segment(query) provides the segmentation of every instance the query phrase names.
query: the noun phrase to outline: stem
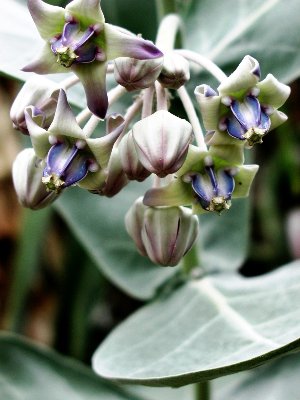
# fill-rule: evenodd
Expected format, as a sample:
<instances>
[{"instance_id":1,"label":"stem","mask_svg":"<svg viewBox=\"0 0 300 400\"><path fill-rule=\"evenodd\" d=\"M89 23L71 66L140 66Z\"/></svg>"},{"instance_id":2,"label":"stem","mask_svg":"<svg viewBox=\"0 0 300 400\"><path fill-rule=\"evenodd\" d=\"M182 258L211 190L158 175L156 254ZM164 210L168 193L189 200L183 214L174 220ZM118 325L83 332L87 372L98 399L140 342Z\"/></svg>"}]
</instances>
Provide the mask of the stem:
<instances>
[{"instance_id":1,"label":"stem","mask_svg":"<svg viewBox=\"0 0 300 400\"><path fill-rule=\"evenodd\" d=\"M140 95L128 109L124 117L125 123L122 133L119 136L115 143L115 146L118 146L119 143L125 134L128 126L137 113L141 108L143 103L143 99Z\"/></svg>"},{"instance_id":2,"label":"stem","mask_svg":"<svg viewBox=\"0 0 300 400\"><path fill-rule=\"evenodd\" d=\"M220 82L222 82L227 76L216 64L206 57L193 51L182 49L178 50L175 50L176 52L184 57L188 60L194 62L205 69L210 73Z\"/></svg>"},{"instance_id":3,"label":"stem","mask_svg":"<svg viewBox=\"0 0 300 400\"><path fill-rule=\"evenodd\" d=\"M109 106L110 106L115 102L123 95L126 93L126 89L123 86L119 85L107 92ZM83 131L86 137L90 137L96 128L99 122L103 120L94 115L92 115L86 124L83 129ZM86 117L87 113L87 111L83 110L84 111L77 116L81 118ZM78 119L77 117L77 121L78 123Z\"/></svg>"},{"instance_id":4,"label":"stem","mask_svg":"<svg viewBox=\"0 0 300 400\"><path fill-rule=\"evenodd\" d=\"M196 384L195 385L195 400L209 400L210 398L210 386L209 381L205 381L207 382L200 382Z\"/></svg>"},{"instance_id":5,"label":"stem","mask_svg":"<svg viewBox=\"0 0 300 400\"><path fill-rule=\"evenodd\" d=\"M196 141L199 148L204 151L207 151L207 147L204 140L204 135L197 115L195 110L191 99L185 87L181 86L177 91L178 94L187 114L189 120L192 126Z\"/></svg>"},{"instance_id":6,"label":"stem","mask_svg":"<svg viewBox=\"0 0 300 400\"><path fill-rule=\"evenodd\" d=\"M157 81L155 83L156 94L157 102L157 110L168 110L168 105L167 92L165 88Z\"/></svg>"},{"instance_id":7,"label":"stem","mask_svg":"<svg viewBox=\"0 0 300 400\"><path fill-rule=\"evenodd\" d=\"M83 109L76 117L76 120L79 125L84 122L91 116L92 112L87 108Z\"/></svg>"},{"instance_id":8,"label":"stem","mask_svg":"<svg viewBox=\"0 0 300 400\"><path fill-rule=\"evenodd\" d=\"M176 36L179 31L183 37L183 26L182 21L177 14L170 14L163 18L159 26L156 39L156 46L164 52L172 50L174 47Z\"/></svg>"},{"instance_id":9,"label":"stem","mask_svg":"<svg viewBox=\"0 0 300 400\"><path fill-rule=\"evenodd\" d=\"M164 16L170 13L174 13L176 12L176 8L175 1L173 0L156 0L156 4L157 16L159 21L163 19Z\"/></svg>"},{"instance_id":10,"label":"stem","mask_svg":"<svg viewBox=\"0 0 300 400\"><path fill-rule=\"evenodd\" d=\"M142 119L147 117L151 115L152 114L153 106L154 91L155 89L154 85L153 85L148 88L144 90L143 95L143 102L142 115L141 117Z\"/></svg>"},{"instance_id":11,"label":"stem","mask_svg":"<svg viewBox=\"0 0 300 400\"><path fill-rule=\"evenodd\" d=\"M65 90L69 89L71 87L77 83L79 82L79 78L77 76L73 75L73 76L67 78L61 82L61 87Z\"/></svg>"}]
</instances>

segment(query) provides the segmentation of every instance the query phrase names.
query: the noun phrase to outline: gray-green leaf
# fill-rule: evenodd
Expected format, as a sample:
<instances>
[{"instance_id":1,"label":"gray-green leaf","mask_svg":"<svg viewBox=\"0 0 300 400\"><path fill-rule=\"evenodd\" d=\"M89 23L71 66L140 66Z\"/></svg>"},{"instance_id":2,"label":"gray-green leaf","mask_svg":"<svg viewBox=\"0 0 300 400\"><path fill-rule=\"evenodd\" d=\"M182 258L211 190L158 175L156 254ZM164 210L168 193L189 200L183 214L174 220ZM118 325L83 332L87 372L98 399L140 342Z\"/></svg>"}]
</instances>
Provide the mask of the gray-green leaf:
<instances>
[{"instance_id":1,"label":"gray-green leaf","mask_svg":"<svg viewBox=\"0 0 300 400\"><path fill-rule=\"evenodd\" d=\"M203 381L251 368L291 351L298 350L300 345L300 289L300 262L298 261L265 276L253 278L244 278L234 274L222 274L218 276L190 282L171 294L144 307L117 328L100 346L94 355L93 366L96 372L105 377L123 382L137 383L155 386L179 386L199 381Z\"/></svg>"}]
</instances>

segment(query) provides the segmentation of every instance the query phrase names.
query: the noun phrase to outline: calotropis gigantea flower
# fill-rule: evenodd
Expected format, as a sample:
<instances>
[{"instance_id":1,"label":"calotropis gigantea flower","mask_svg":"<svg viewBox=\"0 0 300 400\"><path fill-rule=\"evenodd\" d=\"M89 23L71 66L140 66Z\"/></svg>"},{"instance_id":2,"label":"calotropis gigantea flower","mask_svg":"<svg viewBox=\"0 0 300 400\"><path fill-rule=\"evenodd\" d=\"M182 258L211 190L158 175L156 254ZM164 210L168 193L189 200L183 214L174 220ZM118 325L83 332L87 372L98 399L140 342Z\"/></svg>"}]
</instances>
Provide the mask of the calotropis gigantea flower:
<instances>
[{"instance_id":1,"label":"calotropis gigantea flower","mask_svg":"<svg viewBox=\"0 0 300 400\"><path fill-rule=\"evenodd\" d=\"M123 127L123 122L112 131L103 137L97 138L92 138L86 137L83 131L76 121L76 119L68 103L64 90L60 89L57 107L53 121L48 129L46 130L39 126L34 120L32 116L32 107L28 107L25 111L26 121L35 153L40 159L45 160L45 166L42 179L48 190L58 193L63 189L74 184L89 190L97 190L106 180L105 169L108 164L112 148L114 143L122 131Z\"/></svg>"},{"instance_id":2,"label":"calotropis gigantea flower","mask_svg":"<svg viewBox=\"0 0 300 400\"><path fill-rule=\"evenodd\" d=\"M78 76L82 83L86 93L88 106L93 113L101 118L105 117L108 105L105 81L106 77L106 61L121 57L129 57L139 59L149 59L162 57L162 53L150 41L144 40L117 27L106 23L101 9L99 0L73 0L64 8L50 5L40 0L28 0L29 10L41 36L46 42L42 52L37 59L22 69L26 71L31 71L41 74L69 72L71 70Z\"/></svg>"},{"instance_id":3,"label":"calotropis gigantea flower","mask_svg":"<svg viewBox=\"0 0 300 400\"><path fill-rule=\"evenodd\" d=\"M13 103L10 112L11 119L15 128L27 135L29 134L26 124L24 109L32 104L32 116L36 123L45 129L50 126L52 121L57 104L57 99L59 91L59 85L41 76L36 76L27 80L18 94Z\"/></svg>"},{"instance_id":4,"label":"calotropis gigantea flower","mask_svg":"<svg viewBox=\"0 0 300 400\"><path fill-rule=\"evenodd\" d=\"M278 110L286 101L290 93L290 88L286 85L279 82L272 74L268 74L264 80L260 81L260 68L258 62L252 57L248 55L242 61L234 72L228 77L222 81L218 88L217 92L207 85L201 85L195 88L195 93L201 112L206 130L210 132L207 142L210 145L228 145L233 143L236 139L242 141L251 147L256 143L261 143L266 133L280 125L287 119L286 115Z\"/></svg>"},{"instance_id":5,"label":"calotropis gigantea flower","mask_svg":"<svg viewBox=\"0 0 300 400\"><path fill-rule=\"evenodd\" d=\"M198 147L190 145L189 153L184 164L176 174L168 185L157 188L153 188L147 191L144 198L144 204L148 206L172 206L191 205L194 213L199 214L208 211L213 211L220 212L230 208L232 198L247 197L249 193L250 186L258 169L258 165L249 165L237 166L228 164L228 162L211 155L208 151L200 151Z\"/></svg>"},{"instance_id":6,"label":"calotropis gigantea flower","mask_svg":"<svg viewBox=\"0 0 300 400\"><path fill-rule=\"evenodd\" d=\"M34 210L41 209L51 204L57 198L59 194L53 191L47 191L45 186L42 182L42 179L44 167L44 162L38 158L32 148L26 148L18 154L13 164L12 171L13 182L20 204L24 207L34 209Z\"/></svg>"},{"instance_id":7,"label":"calotropis gigantea flower","mask_svg":"<svg viewBox=\"0 0 300 400\"><path fill-rule=\"evenodd\" d=\"M177 117L169 112L164 110L159 110L153 114L135 123L132 129L134 141L139 160L148 171L162 177L175 172L181 167L186 157L188 151L189 145L193 139L192 128L191 124L185 120Z\"/></svg>"},{"instance_id":8,"label":"calotropis gigantea flower","mask_svg":"<svg viewBox=\"0 0 300 400\"><path fill-rule=\"evenodd\" d=\"M185 207L147 207L142 204L142 198L138 198L127 213L125 219L126 229L136 244L141 254L147 256L155 263L165 266L174 266L178 264L183 256L190 250L198 236L199 230L199 225L198 218L192 214L191 210Z\"/></svg>"}]
</instances>

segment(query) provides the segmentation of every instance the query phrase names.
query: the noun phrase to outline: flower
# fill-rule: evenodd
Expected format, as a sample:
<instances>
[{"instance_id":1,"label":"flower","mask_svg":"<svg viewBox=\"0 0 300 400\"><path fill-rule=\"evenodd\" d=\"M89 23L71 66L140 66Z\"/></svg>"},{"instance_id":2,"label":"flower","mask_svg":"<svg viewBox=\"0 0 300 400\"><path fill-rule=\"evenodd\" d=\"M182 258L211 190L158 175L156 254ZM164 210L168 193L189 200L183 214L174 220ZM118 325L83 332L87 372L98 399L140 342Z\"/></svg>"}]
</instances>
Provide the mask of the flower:
<instances>
[{"instance_id":1,"label":"flower","mask_svg":"<svg viewBox=\"0 0 300 400\"><path fill-rule=\"evenodd\" d=\"M185 207L146 207L142 202L142 198L138 198L126 214L125 219L125 223L127 231L134 241L142 255L146 255L155 263L165 266L174 266L178 264L182 258L190 249L196 241L199 231L199 224L197 216L193 215L191 210Z\"/></svg>"},{"instance_id":2,"label":"flower","mask_svg":"<svg viewBox=\"0 0 300 400\"><path fill-rule=\"evenodd\" d=\"M45 160L45 166L42 179L48 190L58 193L63 189L69 186L76 184L89 190L95 190L104 184L106 178L105 169L108 164L114 143L122 131L124 122L116 126L115 129L104 136L99 138L87 138L78 124L74 115L67 101L66 95L63 89L60 89L57 107L53 121L47 131L38 125L33 118L33 107L26 108L25 113L26 121L35 153L40 159Z\"/></svg>"},{"instance_id":3,"label":"flower","mask_svg":"<svg viewBox=\"0 0 300 400\"><path fill-rule=\"evenodd\" d=\"M180 55L172 51L164 54L163 67L158 79L162 86L169 89L178 89L187 82L190 78L189 62L185 58Z\"/></svg>"},{"instance_id":4,"label":"flower","mask_svg":"<svg viewBox=\"0 0 300 400\"><path fill-rule=\"evenodd\" d=\"M28 135L29 133L26 124L24 111L27 106L33 105L32 112L32 116L37 124L46 129L51 124L57 104L57 99L59 91L59 86L55 83L41 76L37 76L27 80L18 94L13 103L10 112L10 116L13 122L13 126L24 134Z\"/></svg>"},{"instance_id":5,"label":"flower","mask_svg":"<svg viewBox=\"0 0 300 400\"><path fill-rule=\"evenodd\" d=\"M260 77L260 68L258 62L252 57L248 55L242 61L234 72L228 77L222 81L218 88L218 93L207 85L201 85L195 88L195 94L202 114L204 126L209 133L207 140L207 144L215 146L218 145L229 145L234 143L237 139L251 147L256 143L261 143L263 138L268 132L281 124L287 119L286 115L278 110L286 101L290 93L290 88L286 85L279 82L272 74L268 74L264 81L259 81Z\"/></svg>"},{"instance_id":6,"label":"flower","mask_svg":"<svg viewBox=\"0 0 300 400\"><path fill-rule=\"evenodd\" d=\"M192 128L191 124L185 120L177 117L169 112L164 110L159 110L153 114L135 123L132 129L132 135L139 160L148 171L162 177L175 172L181 167L186 157L188 151L189 145L193 139Z\"/></svg>"},{"instance_id":7,"label":"flower","mask_svg":"<svg viewBox=\"0 0 300 400\"><path fill-rule=\"evenodd\" d=\"M13 163L12 174L14 186L20 203L23 207L30 208L35 210L43 208L49 205L58 197L58 193L51 191L47 191L45 186L42 182L42 180L44 165L43 161L38 158L32 148L27 148L20 152Z\"/></svg>"},{"instance_id":8,"label":"flower","mask_svg":"<svg viewBox=\"0 0 300 400\"><path fill-rule=\"evenodd\" d=\"M41 54L31 63L23 68L23 70L41 74L69 72L71 70L79 77L84 87L87 99L88 106L93 113L101 118L105 117L108 105L105 80L106 76L106 64L108 60L112 60L118 57L129 57L139 59L149 59L162 57L162 53L149 41L140 38L115 26L106 23L98 0L72 0L65 8L49 5L41 0L28 0L28 6L32 17L41 36L46 42Z\"/></svg>"},{"instance_id":9,"label":"flower","mask_svg":"<svg viewBox=\"0 0 300 400\"><path fill-rule=\"evenodd\" d=\"M165 186L148 190L144 197L144 204L151 207L164 206L177 206L188 205L192 206L193 212L197 214L214 211L219 213L230 208L232 198L247 197L251 184L258 169L258 165L247 165L239 166L231 165L226 161L214 156L208 151L200 151L198 147L190 145L189 153L185 162L179 171L175 174L170 182Z\"/></svg>"}]
</instances>

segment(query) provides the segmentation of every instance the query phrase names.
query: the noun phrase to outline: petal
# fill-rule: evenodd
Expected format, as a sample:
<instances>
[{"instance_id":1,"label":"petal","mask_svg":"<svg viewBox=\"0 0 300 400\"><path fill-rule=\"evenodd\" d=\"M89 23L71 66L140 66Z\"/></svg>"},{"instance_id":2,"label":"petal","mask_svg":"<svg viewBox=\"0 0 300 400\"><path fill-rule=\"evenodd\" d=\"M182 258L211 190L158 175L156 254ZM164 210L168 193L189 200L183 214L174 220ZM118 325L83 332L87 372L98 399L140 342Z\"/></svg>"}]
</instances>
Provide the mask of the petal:
<instances>
[{"instance_id":1,"label":"petal","mask_svg":"<svg viewBox=\"0 0 300 400\"><path fill-rule=\"evenodd\" d=\"M251 88L256 85L259 79L260 75L260 71L258 61L247 54L241 62L235 71L226 79L219 84L218 91L221 96L239 94L239 92L245 93Z\"/></svg>"},{"instance_id":2,"label":"petal","mask_svg":"<svg viewBox=\"0 0 300 400\"><path fill-rule=\"evenodd\" d=\"M89 148L93 155L94 155L95 159L101 168L106 168L108 164L111 154L112 149L115 142L123 131L125 123L123 119L122 123L116 126L115 129L106 135L100 138L87 138L86 141Z\"/></svg>"},{"instance_id":3,"label":"petal","mask_svg":"<svg viewBox=\"0 0 300 400\"><path fill-rule=\"evenodd\" d=\"M81 180L78 184L79 187L88 190L92 191L96 191L98 194L99 189L100 189L104 186L106 178L106 172L102 169L98 170L100 171L95 172L91 172L86 175L86 177Z\"/></svg>"},{"instance_id":4,"label":"petal","mask_svg":"<svg viewBox=\"0 0 300 400\"><path fill-rule=\"evenodd\" d=\"M235 185L235 182L233 177L234 175L230 170L222 169L220 169L216 174L217 178L218 190L218 195L220 196L224 196L225 199L231 199L232 193L234 189Z\"/></svg>"},{"instance_id":5,"label":"petal","mask_svg":"<svg viewBox=\"0 0 300 400\"><path fill-rule=\"evenodd\" d=\"M44 177L54 173L60 177L62 176L65 170L75 156L78 150L75 146L71 146L67 143L57 143L51 147L48 153L47 160L47 164L44 171Z\"/></svg>"},{"instance_id":6,"label":"petal","mask_svg":"<svg viewBox=\"0 0 300 400\"><path fill-rule=\"evenodd\" d=\"M145 40L134 35L127 34L122 31L117 27L109 24L105 24L105 49L107 60L112 60L119 57L129 57L137 59L149 59L161 57L164 55L151 41Z\"/></svg>"},{"instance_id":7,"label":"petal","mask_svg":"<svg viewBox=\"0 0 300 400\"><path fill-rule=\"evenodd\" d=\"M260 125L259 127L264 130L269 131L271 123L269 115L267 115L262 109L261 114L261 118Z\"/></svg>"},{"instance_id":8,"label":"petal","mask_svg":"<svg viewBox=\"0 0 300 400\"><path fill-rule=\"evenodd\" d=\"M144 198L144 204L148 206L172 206L189 205L193 202L194 196L191 184L183 182L181 178L175 178L171 183L164 187L156 188L151 189L146 192Z\"/></svg>"},{"instance_id":9,"label":"petal","mask_svg":"<svg viewBox=\"0 0 300 400\"><path fill-rule=\"evenodd\" d=\"M197 86L194 92L199 105L205 129L209 131L212 130L216 130L218 127L220 116L220 109L221 103L220 101L221 97L212 89L207 85L201 85Z\"/></svg>"},{"instance_id":10,"label":"petal","mask_svg":"<svg viewBox=\"0 0 300 400\"><path fill-rule=\"evenodd\" d=\"M62 89L60 89L58 100L57 107L53 120L48 130L49 134L52 134L56 136L65 136L78 139L84 139L85 136L82 130L78 124L69 104L68 103L65 91Z\"/></svg>"},{"instance_id":11,"label":"petal","mask_svg":"<svg viewBox=\"0 0 300 400\"><path fill-rule=\"evenodd\" d=\"M66 46L72 43L72 41L76 39L77 34L79 33L79 29L80 27L78 23L71 21L72 22L67 22L64 26L62 34L61 42L63 46Z\"/></svg>"},{"instance_id":12,"label":"petal","mask_svg":"<svg viewBox=\"0 0 300 400\"><path fill-rule=\"evenodd\" d=\"M38 74L64 73L69 72L70 71L56 62L56 56L52 51L50 46L47 42L43 48L41 54L33 61L29 64L22 68L22 71L29 72L34 72Z\"/></svg>"},{"instance_id":13,"label":"petal","mask_svg":"<svg viewBox=\"0 0 300 400\"><path fill-rule=\"evenodd\" d=\"M54 6L50 5L40 0L28 0L28 7L31 15L41 36L44 40L48 40L58 34L62 32L65 21L65 11L62 7Z\"/></svg>"},{"instance_id":14,"label":"petal","mask_svg":"<svg viewBox=\"0 0 300 400\"><path fill-rule=\"evenodd\" d=\"M209 149L209 153L213 158L216 157L225 161L229 164L238 166L243 164L244 162L244 142L242 141L236 142L238 141L234 139L235 144L219 145L211 145Z\"/></svg>"},{"instance_id":15,"label":"petal","mask_svg":"<svg viewBox=\"0 0 300 400\"><path fill-rule=\"evenodd\" d=\"M96 61L89 64L77 64L72 66L72 69L79 78L84 87L87 99L87 104L90 111L100 118L105 118L108 106L108 101L106 89L106 63Z\"/></svg>"},{"instance_id":16,"label":"petal","mask_svg":"<svg viewBox=\"0 0 300 400\"><path fill-rule=\"evenodd\" d=\"M256 97L250 96L246 96L243 102L236 101L235 99L230 107L234 115L239 122L246 131L251 128L260 126L261 113L261 109L260 104Z\"/></svg>"},{"instance_id":17,"label":"petal","mask_svg":"<svg viewBox=\"0 0 300 400\"><path fill-rule=\"evenodd\" d=\"M86 177L88 172L89 172L88 168L89 164L85 154L79 152L72 161L72 162L66 170L64 174L64 179L65 183L64 186L67 187L73 185L77 183Z\"/></svg>"},{"instance_id":18,"label":"petal","mask_svg":"<svg viewBox=\"0 0 300 400\"><path fill-rule=\"evenodd\" d=\"M238 171L234 178L235 182L235 189L234 189L232 197L235 198L247 197L249 194L250 188L253 180L258 170L259 166L254 164L252 165L246 165L239 167Z\"/></svg>"},{"instance_id":19,"label":"petal","mask_svg":"<svg viewBox=\"0 0 300 400\"><path fill-rule=\"evenodd\" d=\"M279 82L272 74L268 74L266 78L262 81L257 84L257 86L260 90L259 97L258 95L259 101L263 104L270 105L276 109L282 106L286 101L289 96L291 91L290 87L284 84Z\"/></svg>"},{"instance_id":20,"label":"petal","mask_svg":"<svg viewBox=\"0 0 300 400\"><path fill-rule=\"evenodd\" d=\"M35 153L39 158L43 159L47 154L50 147L48 138L49 136L46 130L42 128L37 124L33 121L34 106L30 106L25 109L25 117L27 126Z\"/></svg>"},{"instance_id":21,"label":"petal","mask_svg":"<svg viewBox=\"0 0 300 400\"><path fill-rule=\"evenodd\" d=\"M201 151L198 147L193 145L189 145L188 153L185 161L181 168L177 171L176 176L179 177L191 172L195 171L196 172L202 169L203 169L203 159L208 155L207 151Z\"/></svg>"},{"instance_id":22,"label":"petal","mask_svg":"<svg viewBox=\"0 0 300 400\"><path fill-rule=\"evenodd\" d=\"M227 131L229 135L235 138L240 140L244 140L244 137L243 137L246 131L234 116L232 116L227 119Z\"/></svg>"},{"instance_id":23,"label":"petal","mask_svg":"<svg viewBox=\"0 0 300 400\"><path fill-rule=\"evenodd\" d=\"M287 115L280 111L276 110L275 110L273 114L270 117L271 125L270 130L272 130L279 126L283 123L288 119Z\"/></svg>"},{"instance_id":24,"label":"petal","mask_svg":"<svg viewBox=\"0 0 300 400\"><path fill-rule=\"evenodd\" d=\"M209 205L211 200L217 195L212 184L210 177L208 174L195 174L192 178L192 187L195 192L197 196L197 198L204 209L207 209Z\"/></svg>"},{"instance_id":25,"label":"petal","mask_svg":"<svg viewBox=\"0 0 300 400\"><path fill-rule=\"evenodd\" d=\"M104 16L101 9L99 0L72 0L66 7L66 11L68 12L77 19L83 24L87 26L93 24L100 23L104 23Z\"/></svg>"}]
</instances>

